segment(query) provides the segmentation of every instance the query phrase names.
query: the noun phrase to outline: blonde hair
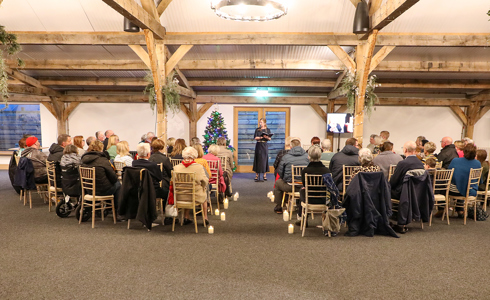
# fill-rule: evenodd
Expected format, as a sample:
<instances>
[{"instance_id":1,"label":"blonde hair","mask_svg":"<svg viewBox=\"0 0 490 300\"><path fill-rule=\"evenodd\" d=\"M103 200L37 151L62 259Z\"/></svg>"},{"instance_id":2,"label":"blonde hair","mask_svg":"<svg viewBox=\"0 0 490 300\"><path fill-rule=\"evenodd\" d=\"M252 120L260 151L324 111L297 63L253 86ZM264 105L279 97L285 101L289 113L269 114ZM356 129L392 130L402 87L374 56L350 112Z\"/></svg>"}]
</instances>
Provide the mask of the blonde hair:
<instances>
[{"instance_id":1,"label":"blonde hair","mask_svg":"<svg viewBox=\"0 0 490 300\"><path fill-rule=\"evenodd\" d=\"M202 158L204 156L204 152L201 144L194 144L191 146L195 149L196 149L198 155L197 158Z\"/></svg>"},{"instance_id":2,"label":"blonde hair","mask_svg":"<svg viewBox=\"0 0 490 300\"><path fill-rule=\"evenodd\" d=\"M463 150L464 146L465 146L463 141L459 140L454 142L455 147L459 150Z\"/></svg>"},{"instance_id":3,"label":"blonde hair","mask_svg":"<svg viewBox=\"0 0 490 300\"><path fill-rule=\"evenodd\" d=\"M122 141L116 144L117 154L121 156L125 156L129 155L129 146L127 141Z\"/></svg>"},{"instance_id":4,"label":"blonde hair","mask_svg":"<svg viewBox=\"0 0 490 300\"><path fill-rule=\"evenodd\" d=\"M176 139L173 137L169 137L171 138L167 139L167 146L174 146L175 144Z\"/></svg>"},{"instance_id":5,"label":"blonde hair","mask_svg":"<svg viewBox=\"0 0 490 300\"><path fill-rule=\"evenodd\" d=\"M217 156L220 150L219 146L215 144L211 144L213 145L210 145L208 149L208 153L210 153L216 156L216 154Z\"/></svg>"},{"instance_id":6,"label":"blonde hair","mask_svg":"<svg viewBox=\"0 0 490 300\"><path fill-rule=\"evenodd\" d=\"M266 128L267 128L267 123L266 118L261 118L260 120L259 118L259 123L258 128L261 128L260 123L260 121L263 121Z\"/></svg>"},{"instance_id":7,"label":"blonde hair","mask_svg":"<svg viewBox=\"0 0 490 300\"><path fill-rule=\"evenodd\" d=\"M108 141L107 148L108 150L111 146L116 145L117 145L117 144L119 140L119 137L117 135L114 135L110 136Z\"/></svg>"}]
</instances>

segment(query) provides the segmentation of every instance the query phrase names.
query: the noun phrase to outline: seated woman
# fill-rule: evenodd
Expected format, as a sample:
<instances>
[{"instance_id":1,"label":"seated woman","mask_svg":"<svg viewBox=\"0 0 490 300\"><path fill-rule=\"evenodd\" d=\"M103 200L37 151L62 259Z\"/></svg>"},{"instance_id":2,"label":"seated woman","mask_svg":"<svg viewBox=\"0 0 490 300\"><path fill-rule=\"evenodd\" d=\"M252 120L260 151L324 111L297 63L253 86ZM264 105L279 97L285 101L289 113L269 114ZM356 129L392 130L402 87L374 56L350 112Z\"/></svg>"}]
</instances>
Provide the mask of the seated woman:
<instances>
[{"instance_id":1,"label":"seated woman","mask_svg":"<svg viewBox=\"0 0 490 300\"><path fill-rule=\"evenodd\" d=\"M209 181L202 166L194 161L197 157L197 150L192 147L186 147L182 152L183 159L182 163L174 167L174 172L181 173L195 173L195 178L196 186L195 188L196 202L203 204L203 214L207 224L209 224L207 213L207 188ZM190 210L186 210L185 212L184 225L193 223L192 222L189 217Z\"/></svg>"},{"instance_id":2,"label":"seated woman","mask_svg":"<svg viewBox=\"0 0 490 300\"><path fill-rule=\"evenodd\" d=\"M452 180L449 191L449 194L455 196L466 196L467 191L468 187L468 181L470 173L470 169L476 169L481 168L481 163L476 159L476 147L472 144L468 144L463 148L464 157L458 158L454 158L449 165L448 169L454 169ZM477 194L478 186L476 185L470 187L469 196L476 196ZM459 217L463 217L464 212L462 207L457 207L456 209Z\"/></svg>"},{"instance_id":3,"label":"seated woman","mask_svg":"<svg viewBox=\"0 0 490 300\"><path fill-rule=\"evenodd\" d=\"M67 145L64 149L63 154L61 158L60 165L62 167L66 167L70 165L77 166L81 165L81 158L78 154L78 147L72 144L71 145Z\"/></svg>"},{"instance_id":4,"label":"seated woman","mask_svg":"<svg viewBox=\"0 0 490 300\"><path fill-rule=\"evenodd\" d=\"M308 151L309 164L301 172L301 177L303 186L300 190L300 198L296 200L297 212L300 218L302 214L301 202L305 202L305 174L314 175L322 175L331 172L320 160L322 153L322 149L317 146L311 146ZM321 198L313 197L307 202L310 204L325 204L327 199ZM300 226L301 220L296 222L296 226ZM324 193L325 189L322 189L321 192Z\"/></svg>"},{"instance_id":5,"label":"seated woman","mask_svg":"<svg viewBox=\"0 0 490 300\"><path fill-rule=\"evenodd\" d=\"M169 156L171 152L172 154L173 148L175 144L176 139L173 137L169 137L171 138L167 139L167 156Z\"/></svg>"},{"instance_id":6,"label":"seated woman","mask_svg":"<svg viewBox=\"0 0 490 300\"><path fill-rule=\"evenodd\" d=\"M173 159L183 159L182 152L184 148L186 148L185 140L183 139L177 139L172 149L172 153L171 151L170 156Z\"/></svg>"},{"instance_id":7,"label":"seated woman","mask_svg":"<svg viewBox=\"0 0 490 300\"><path fill-rule=\"evenodd\" d=\"M481 163L482 169L481 179L479 185L478 190L481 191L485 191L488 177L489 169L489 164L487 160L486 162L487 155L487 151L482 149L480 149L476 151L476 159Z\"/></svg>"},{"instance_id":8,"label":"seated woman","mask_svg":"<svg viewBox=\"0 0 490 300\"><path fill-rule=\"evenodd\" d=\"M79 178L79 171L78 167L81 163L81 158L78 153L79 148L74 145L67 145L64 149L62 158L60 162L62 183L62 188L65 195L68 195L73 197L77 197L81 195L81 190Z\"/></svg>"},{"instance_id":9,"label":"seated woman","mask_svg":"<svg viewBox=\"0 0 490 300\"><path fill-rule=\"evenodd\" d=\"M465 145L464 141L460 140L458 140L454 142L455 147L459 157L460 158L464 157L464 153L463 148L464 150Z\"/></svg>"},{"instance_id":10,"label":"seated woman","mask_svg":"<svg viewBox=\"0 0 490 300\"><path fill-rule=\"evenodd\" d=\"M204 154L203 148L202 148L201 144L193 144L192 147L197 150L198 156L195 160L195 162L201 165L202 165L205 170L208 177L208 178L211 177L211 171L209 167L209 165L206 159L203 158Z\"/></svg>"},{"instance_id":11,"label":"seated woman","mask_svg":"<svg viewBox=\"0 0 490 300\"><path fill-rule=\"evenodd\" d=\"M436 149L436 146L434 142L428 142L423 146L424 150L424 154L422 160L423 161L425 162L427 159L431 158L438 162L438 160L434 153Z\"/></svg>"},{"instance_id":12,"label":"seated woman","mask_svg":"<svg viewBox=\"0 0 490 300\"><path fill-rule=\"evenodd\" d=\"M162 174L163 178L162 183L162 187L165 196L162 199L166 200L168 194L171 175L172 169L173 171L173 166L169 158L165 156L164 152L165 148L165 143L160 139L155 139L151 144L152 153L148 161L153 162L157 164L162 164Z\"/></svg>"},{"instance_id":13,"label":"seated woman","mask_svg":"<svg viewBox=\"0 0 490 300\"><path fill-rule=\"evenodd\" d=\"M129 146L127 141L122 141L116 144L116 146L117 154L114 159L114 162L123 163L124 167L128 166L129 167L133 166L132 165L133 159L130 154L129 151Z\"/></svg>"},{"instance_id":14,"label":"seated woman","mask_svg":"<svg viewBox=\"0 0 490 300\"><path fill-rule=\"evenodd\" d=\"M168 195L168 190L165 192L160 185L160 183L163 179L163 175L161 171L159 166L154 162L149 160L151 153L150 144L146 143L139 143L137 146L138 159L133 161L132 166L134 167L147 169L151 176L155 190L156 198L160 198L165 199Z\"/></svg>"},{"instance_id":15,"label":"seated woman","mask_svg":"<svg viewBox=\"0 0 490 300\"><path fill-rule=\"evenodd\" d=\"M358 173L361 172L381 172L380 166L374 165L372 152L370 149L366 148L361 148L358 153L359 159L361 166L354 169L351 179L352 178Z\"/></svg>"},{"instance_id":16,"label":"seated woman","mask_svg":"<svg viewBox=\"0 0 490 300\"><path fill-rule=\"evenodd\" d=\"M83 167L95 167L96 187L96 195L101 196L114 195L114 205L117 212L119 196L119 192L121 185L118 180L116 172L108 159L103 152L104 147L103 143L97 140L92 143L87 150L87 152L82 156L81 161Z\"/></svg>"},{"instance_id":17,"label":"seated woman","mask_svg":"<svg viewBox=\"0 0 490 300\"><path fill-rule=\"evenodd\" d=\"M218 173L218 190L220 194L225 192L226 188L226 185L224 180L223 173L221 165L221 160L217 156L219 152L219 148L220 147L215 144L213 144L209 146L208 150L208 154L204 155L203 158L208 161L219 161L218 166L219 166ZM216 180L212 178L210 178L209 183L211 184L215 184Z\"/></svg>"},{"instance_id":18,"label":"seated woman","mask_svg":"<svg viewBox=\"0 0 490 300\"><path fill-rule=\"evenodd\" d=\"M85 141L81 135L80 135L73 137L73 143L78 149L78 154L80 157L86 152L83 148L85 145Z\"/></svg>"},{"instance_id":19,"label":"seated woman","mask_svg":"<svg viewBox=\"0 0 490 300\"><path fill-rule=\"evenodd\" d=\"M109 138L107 146L107 151L109 154L111 161L112 159L113 161L117 154L117 143L119 143L119 138L117 135L113 135L109 137Z\"/></svg>"}]
</instances>

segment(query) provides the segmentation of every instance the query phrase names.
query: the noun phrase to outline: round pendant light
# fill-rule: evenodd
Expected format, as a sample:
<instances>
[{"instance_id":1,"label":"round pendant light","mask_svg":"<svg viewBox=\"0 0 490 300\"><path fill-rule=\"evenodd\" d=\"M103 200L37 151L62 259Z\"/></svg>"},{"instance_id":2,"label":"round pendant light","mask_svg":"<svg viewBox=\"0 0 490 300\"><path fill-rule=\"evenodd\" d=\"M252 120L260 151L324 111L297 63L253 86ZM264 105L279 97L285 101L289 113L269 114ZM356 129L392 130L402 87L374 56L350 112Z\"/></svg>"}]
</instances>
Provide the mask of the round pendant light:
<instances>
[{"instance_id":1,"label":"round pendant light","mask_svg":"<svg viewBox=\"0 0 490 300\"><path fill-rule=\"evenodd\" d=\"M277 19L287 14L287 6L284 0L211 0L211 7L219 17L230 20L241 21L267 21Z\"/></svg>"}]
</instances>

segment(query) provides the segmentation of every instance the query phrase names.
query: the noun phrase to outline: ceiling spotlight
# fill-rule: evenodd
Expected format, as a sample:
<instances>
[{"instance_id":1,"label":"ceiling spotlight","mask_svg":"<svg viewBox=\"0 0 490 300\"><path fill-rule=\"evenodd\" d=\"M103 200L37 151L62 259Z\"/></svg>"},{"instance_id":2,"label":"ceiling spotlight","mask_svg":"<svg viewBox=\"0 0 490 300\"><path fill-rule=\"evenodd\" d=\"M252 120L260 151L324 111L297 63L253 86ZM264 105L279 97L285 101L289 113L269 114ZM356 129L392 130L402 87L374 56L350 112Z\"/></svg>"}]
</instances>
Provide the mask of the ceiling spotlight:
<instances>
[{"instance_id":1,"label":"ceiling spotlight","mask_svg":"<svg viewBox=\"0 0 490 300\"><path fill-rule=\"evenodd\" d=\"M369 32L370 27L369 20L369 11L368 6L364 0L358 3L356 8L354 20L353 25L353 33L357 34L361 34Z\"/></svg>"},{"instance_id":2,"label":"ceiling spotlight","mask_svg":"<svg viewBox=\"0 0 490 300\"><path fill-rule=\"evenodd\" d=\"M132 23L129 19L125 17L124 20L124 31L127 32L139 32L140 30L140 28L136 25Z\"/></svg>"},{"instance_id":3,"label":"ceiling spotlight","mask_svg":"<svg viewBox=\"0 0 490 300\"><path fill-rule=\"evenodd\" d=\"M211 7L215 12L216 15L225 19L239 21L267 21L277 19L287 14L288 9L285 0L211 0Z\"/></svg>"},{"instance_id":4,"label":"ceiling spotlight","mask_svg":"<svg viewBox=\"0 0 490 300\"><path fill-rule=\"evenodd\" d=\"M255 95L258 97L265 97L269 96L268 88L266 87L264 88L257 88Z\"/></svg>"}]
</instances>

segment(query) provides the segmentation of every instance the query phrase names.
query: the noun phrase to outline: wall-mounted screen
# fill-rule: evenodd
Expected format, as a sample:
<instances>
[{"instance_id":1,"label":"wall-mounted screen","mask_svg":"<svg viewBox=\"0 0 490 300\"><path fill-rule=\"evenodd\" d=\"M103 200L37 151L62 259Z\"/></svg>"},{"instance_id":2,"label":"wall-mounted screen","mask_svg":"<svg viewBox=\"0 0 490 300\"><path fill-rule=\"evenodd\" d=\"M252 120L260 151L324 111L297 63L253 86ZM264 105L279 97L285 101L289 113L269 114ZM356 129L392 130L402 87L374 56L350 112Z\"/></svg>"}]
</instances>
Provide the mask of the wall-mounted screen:
<instances>
[{"instance_id":1,"label":"wall-mounted screen","mask_svg":"<svg viewBox=\"0 0 490 300\"><path fill-rule=\"evenodd\" d=\"M353 131L353 118L351 114L349 113L330 113L328 114L327 115L327 132L332 133L352 133Z\"/></svg>"}]
</instances>

